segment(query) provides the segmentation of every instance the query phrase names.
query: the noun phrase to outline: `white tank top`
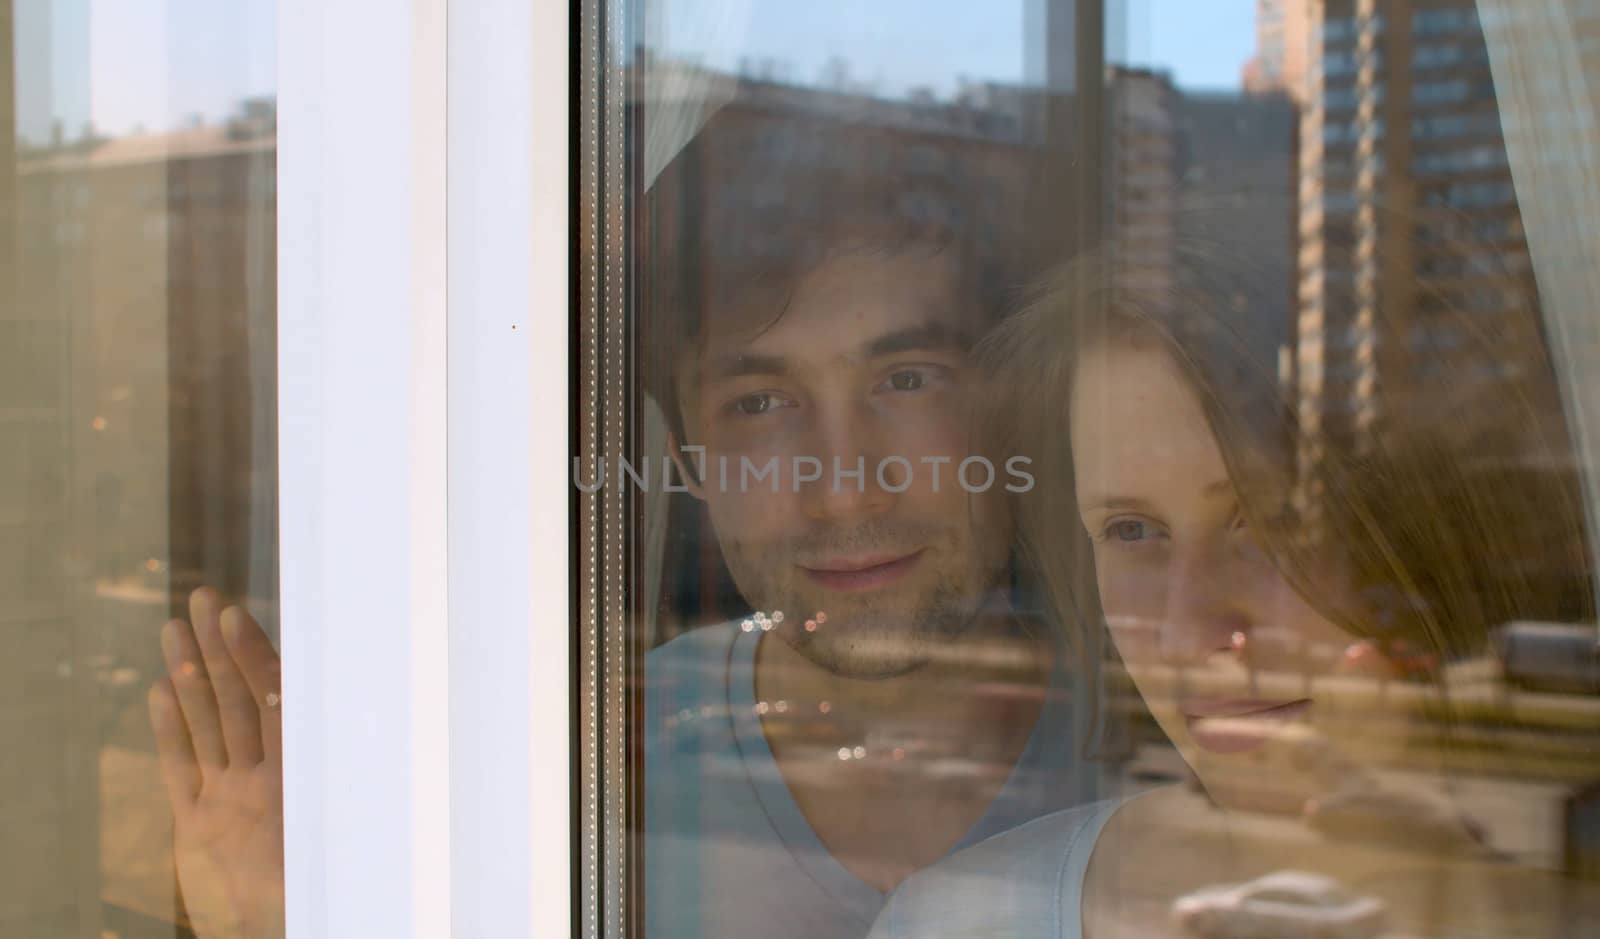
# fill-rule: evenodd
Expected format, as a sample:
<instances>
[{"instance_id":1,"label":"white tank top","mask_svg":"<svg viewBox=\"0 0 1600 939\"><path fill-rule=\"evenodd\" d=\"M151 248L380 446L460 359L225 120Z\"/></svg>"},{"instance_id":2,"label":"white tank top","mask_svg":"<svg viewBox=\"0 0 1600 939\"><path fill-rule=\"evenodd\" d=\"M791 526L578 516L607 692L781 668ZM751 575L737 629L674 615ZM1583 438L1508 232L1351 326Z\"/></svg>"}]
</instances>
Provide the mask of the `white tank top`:
<instances>
[{"instance_id":1,"label":"white tank top","mask_svg":"<svg viewBox=\"0 0 1600 939\"><path fill-rule=\"evenodd\" d=\"M993 937L1012 939L1081 939L1083 885L1089 862L1102 828L1121 803L1121 799L1077 807L1048 815L986 840L913 875L896 890L870 932L867 939L973 939Z\"/></svg>"}]
</instances>

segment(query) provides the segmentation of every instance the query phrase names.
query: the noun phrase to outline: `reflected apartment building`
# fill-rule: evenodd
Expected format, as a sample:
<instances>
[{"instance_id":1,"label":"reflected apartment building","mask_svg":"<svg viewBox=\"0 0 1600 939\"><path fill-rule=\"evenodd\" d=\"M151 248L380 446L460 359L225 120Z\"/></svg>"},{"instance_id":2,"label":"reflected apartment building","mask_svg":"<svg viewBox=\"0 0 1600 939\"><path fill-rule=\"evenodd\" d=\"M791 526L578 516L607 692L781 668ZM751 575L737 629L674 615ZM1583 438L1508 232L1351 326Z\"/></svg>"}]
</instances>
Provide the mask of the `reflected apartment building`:
<instances>
[{"instance_id":1,"label":"reflected apartment building","mask_svg":"<svg viewBox=\"0 0 1600 939\"><path fill-rule=\"evenodd\" d=\"M1113 67L1108 70L1107 89L1108 138L1109 240L1116 259L1117 286L1157 300L1163 308L1175 289L1178 276L1178 202L1179 180L1177 128L1179 93L1166 73L1140 68ZM1164 308L1153 311L1165 315Z\"/></svg>"},{"instance_id":2,"label":"reflected apartment building","mask_svg":"<svg viewBox=\"0 0 1600 939\"><path fill-rule=\"evenodd\" d=\"M1286 377L1290 320L1283 312L1292 301L1295 234L1294 172L1297 112L1290 98L1279 90L1248 93L1185 91L1179 96L1176 122L1179 176L1178 211L1178 284L1187 297L1207 297L1206 309L1188 318L1210 330L1219 362L1237 370L1250 369L1258 374L1234 376L1260 387L1282 387Z\"/></svg>"},{"instance_id":3,"label":"reflected apartment building","mask_svg":"<svg viewBox=\"0 0 1600 939\"><path fill-rule=\"evenodd\" d=\"M1292 295L1292 248L1294 241L1293 177L1296 112L1288 96L1276 90L1247 94L1179 89L1164 71L1113 66L1107 76L1108 160L1108 235L1119 287L1139 293L1146 308L1169 319L1169 327L1217 353L1216 360L1231 369L1258 368L1269 374L1254 377L1276 384L1280 379L1289 321L1283 312ZM1181 309L1172 308L1175 295L1187 298ZM1204 310L1186 301L1204 297Z\"/></svg>"},{"instance_id":4,"label":"reflected apartment building","mask_svg":"<svg viewBox=\"0 0 1600 939\"><path fill-rule=\"evenodd\" d=\"M14 206L0 363L0 553L17 552L0 566L0 624L12 653L0 675L17 696L0 699L5 750L18 772L3 784L8 804L0 906L10 916L0 933L37 936L102 934L96 927L135 936L134 922L173 921L169 813L162 798L145 711L144 690L162 672L158 631L189 589L204 581L246 598L274 622L275 572L272 552L258 550L275 527L276 416L269 391L275 370L275 112L271 101L254 101L227 121L166 132L17 142L9 151L5 193Z\"/></svg>"},{"instance_id":5,"label":"reflected apartment building","mask_svg":"<svg viewBox=\"0 0 1600 939\"><path fill-rule=\"evenodd\" d=\"M1560 405L1548 391L1549 359L1540 323L1539 298L1512 180L1484 35L1472 0L1378 3L1368 0L1301 0L1311 23L1301 116L1295 376L1300 425L1308 431L1300 457L1302 475L1311 478L1329 439L1368 449L1394 423L1437 428L1477 458L1492 462L1539 462L1540 439L1563 435ZM1506 427L1504 402L1531 393L1537 419ZM1313 506L1319 493L1314 481L1304 494Z\"/></svg>"},{"instance_id":6,"label":"reflected apartment building","mask_svg":"<svg viewBox=\"0 0 1600 939\"><path fill-rule=\"evenodd\" d=\"M1265 95L1275 93L1286 93L1299 102L1307 92L1306 79L1310 49L1312 5L1306 0L1257 0L1256 14L1257 54L1244 66L1241 84L1248 95Z\"/></svg>"}]
</instances>

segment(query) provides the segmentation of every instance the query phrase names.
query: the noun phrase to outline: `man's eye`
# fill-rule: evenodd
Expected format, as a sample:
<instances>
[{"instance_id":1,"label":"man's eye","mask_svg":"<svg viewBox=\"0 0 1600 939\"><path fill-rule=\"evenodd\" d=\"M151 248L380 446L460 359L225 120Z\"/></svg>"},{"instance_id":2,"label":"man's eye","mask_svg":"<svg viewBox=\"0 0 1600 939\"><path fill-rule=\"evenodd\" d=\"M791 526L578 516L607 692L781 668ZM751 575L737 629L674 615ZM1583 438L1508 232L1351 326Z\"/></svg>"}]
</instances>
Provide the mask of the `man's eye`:
<instances>
[{"instance_id":1,"label":"man's eye","mask_svg":"<svg viewBox=\"0 0 1600 939\"><path fill-rule=\"evenodd\" d=\"M917 390L924 386L925 376L920 372L907 370L894 373L889 379L889 384L892 389L898 391L912 391Z\"/></svg>"},{"instance_id":2,"label":"man's eye","mask_svg":"<svg viewBox=\"0 0 1600 939\"><path fill-rule=\"evenodd\" d=\"M1112 541L1127 543L1139 543L1159 537L1161 532L1153 523L1140 519L1115 519L1107 524L1104 531L1105 538Z\"/></svg>"},{"instance_id":3,"label":"man's eye","mask_svg":"<svg viewBox=\"0 0 1600 939\"><path fill-rule=\"evenodd\" d=\"M777 395L767 392L759 392L742 396L736 399L732 405L734 412L742 416L758 416L766 413L781 406L781 401Z\"/></svg>"},{"instance_id":4,"label":"man's eye","mask_svg":"<svg viewBox=\"0 0 1600 939\"><path fill-rule=\"evenodd\" d=\"M934 365L925 367L900 369L890 374L879 386L880 390L896 392L912 392L924 390L946 373Z\"/></svg>"}]
</instances>

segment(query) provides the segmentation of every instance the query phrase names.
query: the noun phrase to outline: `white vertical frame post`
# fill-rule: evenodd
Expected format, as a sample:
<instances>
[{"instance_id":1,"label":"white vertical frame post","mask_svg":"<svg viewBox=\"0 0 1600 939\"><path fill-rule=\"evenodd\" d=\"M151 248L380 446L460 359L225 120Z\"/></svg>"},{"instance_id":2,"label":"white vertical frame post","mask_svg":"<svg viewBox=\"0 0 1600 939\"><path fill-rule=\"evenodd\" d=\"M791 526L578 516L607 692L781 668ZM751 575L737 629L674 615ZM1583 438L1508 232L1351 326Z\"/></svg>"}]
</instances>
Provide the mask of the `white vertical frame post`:
<instances>
[{"instance_id":1,"label":"white vertical frame post","mask_svg":"<svg viewBox=\"0 0 1600 939\"><path fill-rule=\"evenodd\" d=\"M284 670L286 887L290 938L335 936L438 937L450 935L449 714L446 545L445 198L445 0L279 0L279 262L280 542Z\"/></svg>"},{"instance_id":2,"label":"white vertical frame post","mask_svg":"<svg viewBox=\"0 0 1600 939\"><path fill-rule=\"evenodd\" d=\"M449 27L449 222L450 296L449 342L452 823L455 937L561 937L571 934L570 647L568 284L569 5L561 0L451 0Z\"/></svg>"}]
</instances>

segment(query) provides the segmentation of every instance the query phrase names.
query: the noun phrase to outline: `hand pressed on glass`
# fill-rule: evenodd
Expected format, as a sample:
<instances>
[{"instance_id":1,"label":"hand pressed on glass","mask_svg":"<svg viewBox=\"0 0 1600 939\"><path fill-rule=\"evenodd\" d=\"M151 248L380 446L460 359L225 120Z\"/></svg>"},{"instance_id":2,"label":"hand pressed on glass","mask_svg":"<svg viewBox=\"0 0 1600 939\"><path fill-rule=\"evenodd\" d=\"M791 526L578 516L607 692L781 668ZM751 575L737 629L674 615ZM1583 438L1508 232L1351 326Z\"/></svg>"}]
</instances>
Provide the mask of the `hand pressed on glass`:
<instances>
[{"instance_id":1,"label":"hand pressed on glass","mask_svg":"<svg viewBox=\"0 0 1600 939\"><path fill-rule=\"evenodd\" d=\"M164 781L174 813L176 865L180 889L194 929L201 939L259 939L284 935L282 739L280 659L257 622L239 606L224 608L217 592L202 587L190 597L190 622L174 619L163 628L161 641L169 675L151 688L149 702Z\"/></svg>"}]
</instances>

